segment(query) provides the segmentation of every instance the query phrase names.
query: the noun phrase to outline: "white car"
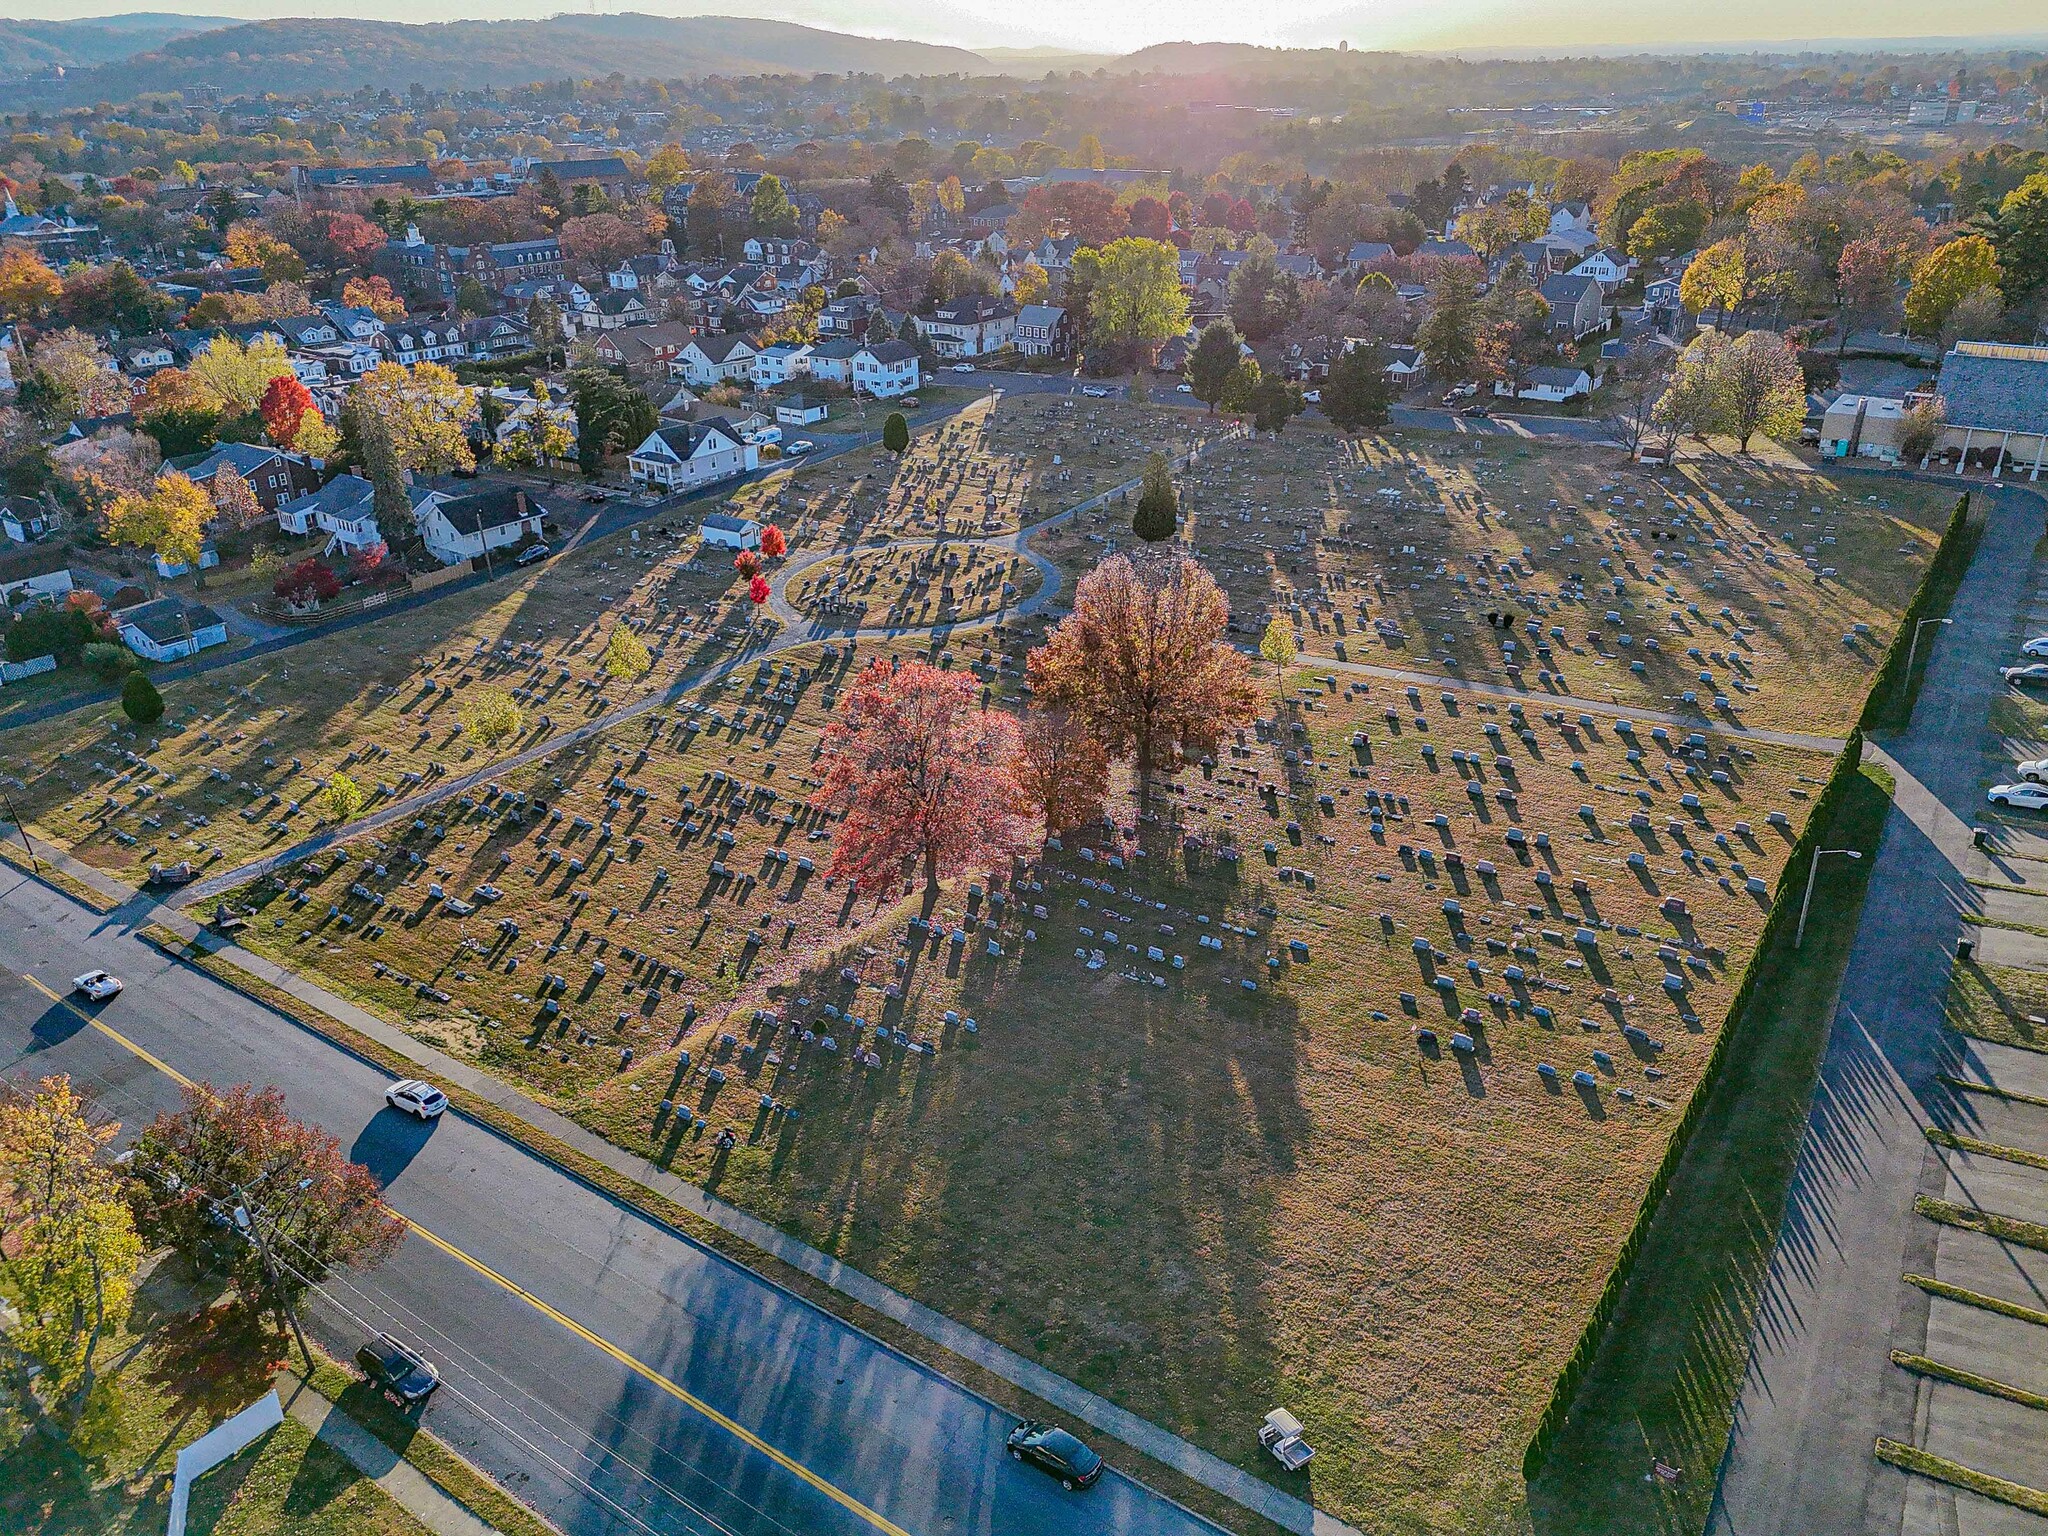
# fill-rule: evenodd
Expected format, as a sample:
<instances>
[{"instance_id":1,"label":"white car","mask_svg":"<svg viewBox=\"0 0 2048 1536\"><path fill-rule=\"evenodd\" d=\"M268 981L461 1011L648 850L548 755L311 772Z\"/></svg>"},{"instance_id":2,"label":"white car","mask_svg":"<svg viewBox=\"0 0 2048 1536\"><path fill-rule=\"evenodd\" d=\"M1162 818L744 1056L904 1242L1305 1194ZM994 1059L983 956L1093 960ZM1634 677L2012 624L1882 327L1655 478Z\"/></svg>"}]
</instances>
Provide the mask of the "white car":
<instances>
[{"instance_id":1,"label":"white car","mask_svg":"<svg viewBox=\"0 0 2048 1536\"><path fill-rule=\"evenodd\" d=\"M784 450L785 456L800 456L814 451L816 445L809 440L799 439L787 445Z\"/></svg>"},{"instance_id":2,"label":"white car","mask_svg":"<svg viewBox=\"0 0 2048 1536\"><path fill-rule=\"evenodd\" d=\"M2032 658L2048 658L2048 635L2031 638L2021 646L2022 654Z\"/></svg>"},{"instance_id":3,"label":"white car","mask_svg":"<svg viewBox=\"0 0 2048 1536\"><path fill-rule=\"evenodd\" d=\"M104 1002L120 994L125 986L121 980L103 969L94 969L73 979L72 988L94 1002Z\"/></svg>"},{"instance_id":4,"label":"white car","mask_svg":"<svg viewBox=\"0 0 2048 1536\"><path fill-rule=\"evenodd\" d=\"M974 373L976 369L975 365L965 362L961 362L952 365L950 371L957 373Z\"/></svg>"},{"instance_id":5,"label":"white car","mask_svg":"<svg viewBox=\"0 0 2048 1536\"><path fill-rule=\"evenodd\" d=\"M2048 662L2032 662L2001 668L2001 676L2008 684L2039 683L2048 683Z\"/></svg>"},{"instance_id":6,"label":"white car","mask_svg":"<svg viewBox=\"0 0 2048 1536\"><path fill-rule=\"evenodd\" d=\"M444 1113L449 1103L441 1091L423 1080L409 1079L393 1083L387 1090L385 1096L387 1105L425 1121L434 1119Z\"/></svg>"},{"instance_id":7,"label":"white car","mask_svg":"<svg viewBox=\"0 0 2048 1536\"><path fill-rule=\"evenodd\" d=\"M1193 394L1194 390L1192 384L1184 382L1176 386L1176 392L1184 394Z\"/></svg>"},{"instance_id":8,"label":"white car","mask_svg":"<svg viewBox=\"0 0 2048 1536\"><path fill-rule=\"evenodd\" d=\"M2036 783L2048 783L2048 759L2024 760L2016 764L2015 770L2022 779Z\"/></svg>"},{"instance_id":9,"label":"white car","mask_svg":"<svg viewBox=\"0 0 2048 1536\"><path fill-rule=\"evenodd\" d=\"M1109 398L1111 390L1098 386L1087 386L1080 391L1083 395L1090 398Z\"/></svg>"},{"instance_id":10,"label":"white car","mask_svg":"<svg viewBox=\"0 0 2048 1536\"><path fill-rule=\"evenodd\" d=\"M1304 392L1302 396L1303 401L1309 404L1320 404L1320 390L1310 390Z\"/></svg>"}]
</instances>

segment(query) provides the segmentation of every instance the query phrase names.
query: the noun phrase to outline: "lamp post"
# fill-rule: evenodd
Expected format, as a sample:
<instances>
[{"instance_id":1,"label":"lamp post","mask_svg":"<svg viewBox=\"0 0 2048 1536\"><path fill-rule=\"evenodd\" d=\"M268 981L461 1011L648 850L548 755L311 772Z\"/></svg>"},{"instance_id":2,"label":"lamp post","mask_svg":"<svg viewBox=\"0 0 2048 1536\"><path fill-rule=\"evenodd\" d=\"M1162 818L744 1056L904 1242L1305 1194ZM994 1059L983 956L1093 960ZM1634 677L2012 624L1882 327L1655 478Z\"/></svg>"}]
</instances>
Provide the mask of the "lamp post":
<instances>
[{"instance_id":1,"label":"lamp post","mask_svg":"<svg viewBox=\"0 0 2048 1536\"><path fill-rule=\"evenodd\" d=\"M1795 936L1795 949L1803 947L1803 936L1820 860L1830 854L1839 854L1858 861L1862 856L1861 851L1848 849L1819 849L1814 852L1810 865Z\"/></svg>"},{"instance_id":2,"label":"lamp post","mask_svg":"<svg viewBox=\"0 0 2048 1536\"><path fill-rule=\"evenodd\" d=\"M1952 617L1921 619L1916 623L1909 648L1909 661L1901 682L1902 697L1909 690L1917 654L1917 647L1921 631L1927 626L1936 624L1946 626L1952 624Z\"/></svg>"}]
</instances>

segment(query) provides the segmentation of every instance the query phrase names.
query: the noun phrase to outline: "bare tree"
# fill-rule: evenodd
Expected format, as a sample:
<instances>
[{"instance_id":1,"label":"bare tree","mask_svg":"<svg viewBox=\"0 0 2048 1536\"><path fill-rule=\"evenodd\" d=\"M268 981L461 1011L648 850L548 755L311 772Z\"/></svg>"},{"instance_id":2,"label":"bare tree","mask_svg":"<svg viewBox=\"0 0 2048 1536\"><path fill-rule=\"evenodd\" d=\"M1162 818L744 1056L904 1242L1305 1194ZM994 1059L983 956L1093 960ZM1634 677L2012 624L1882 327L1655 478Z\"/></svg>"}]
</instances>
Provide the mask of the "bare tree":
<instances>
[{"instance_id":1,"label":"bare tree","mask_svg":"<svg viewBox=\"0 0 2048 1536\"><path fill-rule=\"evenodd\" d=\"M1631 456L1635 455L1651 432L1654 408L1669 382L1671 371L1671 353L1655 339L1642 338L1630 344L1611 372L1609 384L1609 407L1606 418Z\"/></svg>"}]
</instances>

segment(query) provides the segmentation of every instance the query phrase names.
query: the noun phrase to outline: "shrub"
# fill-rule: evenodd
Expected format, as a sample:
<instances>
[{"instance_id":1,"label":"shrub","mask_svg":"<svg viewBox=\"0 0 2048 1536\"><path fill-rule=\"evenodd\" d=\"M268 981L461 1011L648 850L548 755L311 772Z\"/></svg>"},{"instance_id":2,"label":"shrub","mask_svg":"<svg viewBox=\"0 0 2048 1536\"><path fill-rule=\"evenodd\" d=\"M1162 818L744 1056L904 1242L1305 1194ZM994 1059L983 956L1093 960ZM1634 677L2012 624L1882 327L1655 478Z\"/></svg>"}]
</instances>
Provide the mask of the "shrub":
<instances>
[{"instance_id":1,"label":"shrub","mask_svg":"<svg viewBox=\"0 0 2048 1536\"><path fill-rule=\"evenodd\" d=\"M99 638L96 626L83 610L67 604L62 606L38 602L25 609L7 629L5 644L8 660L24 661L53 654L61 665L68 665L76 661L85 645Z\"/></svg>"},{"instance_id":2,"label":"shrub","mask_svg":"<svg viewBox=\"0 0 2048 1536\"><path fill-rule=\"evenodd\" d=\"M95 642L84 646L80 659L86 668L104 681L111 682L129 672L135 664L134 654L123 644L106 642Z\"/></svg>"},{"instance_id":3,"label":"shrub","mask_svg":"<svg viewBox=\"0 0 2048 1536\"><path fill-rule=\"evenodd\" d=\"M495 688L478 689L464 700L457 713L466 733L481 746L488 748L517 733L523 725L523 713L506 690Z\"/></svg>"},{"instance_id":4,"label":"shrub","mask_svg":"<svg viewBox=\"0 0 2048 1536\"><path fill-rule=\"evenodd\" d=\"M637 677L648 671L652 664L651 652L642 640L622 623L613 628L603 656L603 665L610 675L624 679Z\"/></svg>"},{"instance_id":5,"label":"shrub","mask_svg":"<svg viewBox=\"0 0 2048 1536\"><path fill-rule=\"evenodd\" d=\"M901 412L892 412L885 421L882 432L882 445L889 452L899 454L905 452L909 445L909 432L906 419Z\"/></svg>"},{"instance_id":6,"label":"shrub","mask_svg":"<svg viewBox=\"0 0 2048 1536\"><path fill-rule=\"evenodd\" d=\"M162 718L165 708L161 694L145 673L139 670L133 670L128 673L122 688L121 703L123 711L132 722L143 725L154 724Z\"/></svg>"},{"instance_id":7,"label":"shrub","mask_svg":"<svg viewBox=\"0 0 2048 1536\"><path fill-rule=\"evenodd\" d=\"M366 802L365 791L345 773L336 773L328 781L322 792L322 802L328 813L338 820L347 821L359 814Z\"/></svg>"}]
</instances>

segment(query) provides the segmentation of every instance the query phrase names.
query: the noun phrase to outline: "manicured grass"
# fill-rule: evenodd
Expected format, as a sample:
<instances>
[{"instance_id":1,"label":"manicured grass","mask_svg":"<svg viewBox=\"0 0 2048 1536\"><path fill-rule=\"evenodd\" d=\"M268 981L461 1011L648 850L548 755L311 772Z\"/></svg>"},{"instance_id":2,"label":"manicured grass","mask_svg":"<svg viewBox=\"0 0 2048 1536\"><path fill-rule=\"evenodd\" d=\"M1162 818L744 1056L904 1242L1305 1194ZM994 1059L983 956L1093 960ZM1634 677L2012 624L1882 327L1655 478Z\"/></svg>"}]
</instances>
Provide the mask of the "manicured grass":
<instances>
[{"instance_id":1,"label":"manicured grass","mask_svg":"<svg viewBox=\"0 0 2048 1536\"><path fill-rule=\"evenodd\" d=\"M2032 1324L2048 1327L2048 1313L1922 1275L1907 1274L1904 1280L1929 1294Z\"/></svg>"},{"instance_id":2,"label":"manicured grass","mask_svg":"<svg viewBox=\"0 0 2048 1536\"><path fill-rule=\"evenodd\" d=\"M2033 1016L2048 1017L2048 975L2015 967L1986 965L1974 959L1953 965L1945 1007L1948 1024L1962 1033L1989 1042L2048 1052L2048 1027L2030 1022Z\"/></svg>"},{"instance_id":3,"label":"manicured grass","mask_svg":"<svg viewBox=\"0 0 2048 1536\"><path fill-rule=\"evenodd\" d=\"M65 1449L32 1435L0 1456L0 1528L14 1536L155 1536L164 1529L175 1451L268 1391L279 1346L264 1331L241 1328L238 1316L220 1312L193 1314L198 1295L167 1262L144 1281L130 1329L106 1342L102 1388L83 1429ZM194 1489L188 1531L198 1536L414 1536L424 1528L345 1461L289 1419L256 1446L207 1476Z\"/></svg>"},{"instance_id":4,"label":"manicured grass","mask_svg":"<svg viewBox=\"0 0 2048 1536\"><path fill-rule=\"evenodd\" d=\"M1727 1063L1638 1260L1630 1290L1530 1497L1536 1531L1564 1536L1661 1532L1690 1536L1703 1528L1746 1363L1750 1332L1775 1244L1839 985L1858 926L1867 877L1889 802L1890 786L1881 768L1867 764L1841 803L1827 844L1864 850L1866 858L1823 863L1803 951L1785 942L1765 957L1742 1047ZM1676 1486L1643 1480L1652 1455L1685 1469Z\"/></svg>"},{"instance_id":5,"label":"manicured grass","mask_svg":"<svg viewBox=\"0 0 2048 1536\"><path fill-rule=\"evenodd\" d=\"M1924 1130L1928 1140L1935 1145L1954 1150L2041 1169L2048 1170L2048 1155L1998 1144L1971 1136L1958 1134L1930 1124Z\"/></svg>"},{"instance_id":6,"label":"manicured grass","mask_svg":"<svg viewBox=\"0 0 2048 1536\"><path fill-rule=\"evenodd\" d=\"M1897 1441L1879 1438L1873 1451L1878 1459L1907 1471L2040 1515L2048 1515L2048 1493L1977 1471L1952 1460Z\"/></svg>"},{"instance_id":7,"label":"manicured grass","mask_svg":"<svg viewBox=\"0 0 2048 1536\"><path fill-rule=\"evenodd\" d=\"M1890 1356L1892 1363L1915 1374L1963 1387L2037 1410L2048 1410L2048 1396L1992 1379L1928 1357L1901 1350L1893 1350Z\"/></svg>"},{"instance_id":8,"label":"manicured grass","mask_svg":"<svg viewBox=\"0 0 2048 1536\"><path fill-rule=\"evenodd\" d=\"M2007 1242L2048 1252L2048 1227L2038 1223L1962 1205L1923 1194L1915 1198L1915 1209L1918 1214L1932 1221L1966 1230L1981 1232Z\"/></svg>"}]
</instances>

